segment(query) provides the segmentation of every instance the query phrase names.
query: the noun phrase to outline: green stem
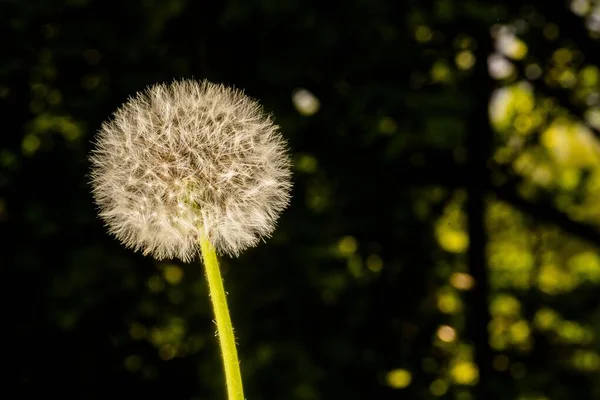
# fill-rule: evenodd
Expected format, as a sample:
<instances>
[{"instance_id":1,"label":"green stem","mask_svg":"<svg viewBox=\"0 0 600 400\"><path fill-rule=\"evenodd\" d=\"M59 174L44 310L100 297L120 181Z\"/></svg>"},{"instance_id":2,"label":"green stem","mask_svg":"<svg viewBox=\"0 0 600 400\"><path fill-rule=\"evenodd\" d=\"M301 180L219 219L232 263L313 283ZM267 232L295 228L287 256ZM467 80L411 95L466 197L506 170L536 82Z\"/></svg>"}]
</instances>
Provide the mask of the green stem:
<instances>
[{"instance_id":1,"label":"green stem","mask_svg":"<svg viewBox=\"0 0 600 400\"><path fill-rule=\"evenodd\" d=\"M244 400L243 389L241 375L237 353L233 328L227 304L226 296L215 249L206 237L202 235L200 242L209 289L214 311L224 366L228 396L229 400Z\"/></svg>"}]
</instances>

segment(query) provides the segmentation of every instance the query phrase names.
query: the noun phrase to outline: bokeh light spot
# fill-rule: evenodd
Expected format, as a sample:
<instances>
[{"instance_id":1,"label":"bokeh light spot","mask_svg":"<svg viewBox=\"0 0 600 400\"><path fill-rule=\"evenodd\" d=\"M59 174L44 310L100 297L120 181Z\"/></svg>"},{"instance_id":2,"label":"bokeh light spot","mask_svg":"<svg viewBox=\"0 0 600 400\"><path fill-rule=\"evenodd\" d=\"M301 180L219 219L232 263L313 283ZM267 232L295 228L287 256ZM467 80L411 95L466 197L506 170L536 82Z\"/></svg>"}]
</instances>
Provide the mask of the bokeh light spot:
<instances>
[{"instance_id":1,"label":"bokeh light spot","mask_svg":"<svg viewBox=\"0 0 600 400\"><path fill-rule=\"evenodd\" d=\"M294 90L292 94L292 101L296 109L301 115L306 116L310 116L315 114L319 110L320 106L320 101L307 89L300 88Z\"/></svg>"},{"instance_id":2,"label":"bokeh light spot","mask_svg":"<svg viewBox=\"0 0 600 400\"><path fill-rule=\"evenodd\" d=\"M475 385L479 378L479 374L477 366L473 363L468 361L458 361L451 369L451 376L454 382L460 385Z\"/></svg>"},{"instance_id":3,"label":"bokeh light spot","mask_svg":"<svg viewBox=\"0 0 600 400\"><path fill-rule=\"evenodd\" d=\"M415 30L415 37L418 42L423 43L427 42L431 40L433 36L433 33L430 28L424 25L419 25Z\"/></svg>"},{"instance_id":4,"label":"bokeh light spot","mask_svg":"<svg viewBox=\"0 0 600 400\"><path fill-rule=\"evenodd\" d=\"M126 358L125 357L124 364L125 368L130 372L137 372L142 366L142 360L140 356L136 355L131 355Z\"/></svg>"},{"instance_id":5,"label":"bokeh light spot","mask_svg":"<svg viewBox=\"0 0 600 400\"><path fill-rule=\"evenodd\" d=\"M530 334L530 330L529 326L527 322L523 320L521 320L511 326L509 331L512 338L513 342L518 343L523 343L529 340Z\"/></svg>"},{"instance_id":6,"label":"bokeh light spot","mask_svg":"<svg viewBox=\"0 0 600 400\"><path fill-rule=\"evenodd\" d=\"M356 252L358 246L357 242L355 238L351 236L345 236L339 241L337 246L339 254L345 257L348 257L352 255Z\"/></svg>"},{"instance_id":7,"label":"bokeh light spot","mask_svg":"<svg viewBox=\"0 0 600 400\"><path fill-rule=\"evenodd\" d=\"M475 58L472 52L468 51L469 50L465 50L460 52L456 55L455 60L456 64L460 69L465 70L471 69L474 66L475 62Z\"/></svg>"},{"instance_id":8,"label":"bokeh light spot","mask_svg":"<svg viewBox=\"0 0 600 400\"><path fill-rule=\"evenodd\" d=\"M429 388L432 395L438 397L442 396L447 393L449 384L443 380L439 379L435 379L431 384Z\"/></svg>"},{"instance_id":9,"label":"bokeh light spot","mask_svg":"<svg viewBox=\"0 0 600 400\"><path fill-rule=\"evenodd\" d=\"M166 345L162 345L159 349L159 357L163 360L167 361L172 359L176 356L177 352L177 350L173 345L169 344L164 344Z\"/></svg>"},{"instance_id":10,"label":"bokeh light spot","mask_svg":"<svg viewBox=\"0 0 600 400\"><path fill-rule=\"evenodd\" d=\"M444 342L453 342L456 338L456 330L450 326L446 325L443 325L438 328L437 333L438 338Z\"/></svg>"},{"instance_id":11,"label":"bokeh light spot","mask_svg":"<svg viewBox=\"0 0 600 400\"><path fill-rule=\"evenodd\" d=\"M454 314L458 312L462 309L462 303L459 297L453 291L445 290L438 293L438 303L437 301L438 308L442 313L449 314Z\"/></svg>"},{"instance_id":12,"label":"bokeh light spot","mask_svg":"<svg viewBox=\"0 0 600 400\"><path fill-rule=\"evenodd\" d=\"M552 41L557 39L558 38L560 33L559 30L558 26L555 24L551 23L546 25L543 29L543 34L547 39Z\"/></svg>"},{"instance_id":13,"label":"bokeh light spot","mask_svg":"<svg viewBox=\"0 0 600 400\"><path fill-rule=\"evenodd\" d=\"M41 144L41 140L40 139L37 135L33 134L30 133L25 136L22 142L22 148L23 154L29 156L34 154L39 148Z\"/></svg>"},{"instance_id":14,"label":"bokeh light spot","mask_svg":"<svg viewBox=\"0 0 600 400\"><path fill-rule=\"evenodd\" d=\"M392 134L396 132L397 128L397 123L392 118L388 117L383 117L379 122L378 128L381 133L388 134Z\"/></svg>"},{"instance_id":15,"label":"bokeh light spot","mask_svg":"<svg viewBox=\"0 0 600 400\"><path fill-rule=\"evenodd\" d=\"M183 277L183 271L179 266L175 265L169 265L164 268L163 274L165 279L169 284L174 285L178 284L182 279Z\"/></svg>"},{"instance_id":16,"label":"bokeh light spot","mask_svg":"<svg viewBox=\"0 0 600 400\"><path fill-rule=\"evenodd\" d=\"M400 389L405 388L411 384L412 378L412 374L408 371L404 369L394 369L388 373L386 378L387 384L391 387L395 389Z\"/></svg>"},{"instance_id":17,"label":"bokeh light spot","mask_svg":"<svg viewBox=\"0 0 600 400\"><path fill-rule=\"evenodd\" d=\"M381 258L377 255L373 254L368 257L366 261L367 268L371 271L376 273L380 272L383 266L383 262Z\"/></svg>"},{"instance_id":18,"label":"bokeh light spot","mask_svg":"<svg viewBox=\"0 0 600 400\"><path fill-rule=\"evenodd\" d=\"M164 288L164 282L160 276L151 276L147 281L147 286L151 292L159 292L163 290Z\"/></svg>"},{"instance_id":19,"label":"bokeh light spot","mask_svg":"<svg viewBox=\"0 0 600 400\"><path fill-rule=\"evenodd\" d=\"M296 156L296 161L294 164L296 169L301 172L308 173L313 173L317 171L318 165L317 159L313 156L308 154L300 154Z\"/></svg>"},{"instance_id":20,"label":"bokeh light spot","mask_svg":"<svg viewBox=\"0 0 600 400\"><path fill-rule=\"evenodd\" d=\"M468 247L469 243L469 239L467 233L461 231L446 229L448 230L441 230L438 235L438 240L442 248L447 251L453 253L463 253Z\"/></svg>"},{"instance_id":21,"label":"bokeh light spot","mask_svg":"<svg viewBox=\"0 0 600 400\"><path fill-rule=\"evenodd\" d=\"M456 272L451 275L450 280L451 285L460 290L468 290L472 289L475 283L474 278L470 275L466 273Z\"/></svg>"}]
</instances>

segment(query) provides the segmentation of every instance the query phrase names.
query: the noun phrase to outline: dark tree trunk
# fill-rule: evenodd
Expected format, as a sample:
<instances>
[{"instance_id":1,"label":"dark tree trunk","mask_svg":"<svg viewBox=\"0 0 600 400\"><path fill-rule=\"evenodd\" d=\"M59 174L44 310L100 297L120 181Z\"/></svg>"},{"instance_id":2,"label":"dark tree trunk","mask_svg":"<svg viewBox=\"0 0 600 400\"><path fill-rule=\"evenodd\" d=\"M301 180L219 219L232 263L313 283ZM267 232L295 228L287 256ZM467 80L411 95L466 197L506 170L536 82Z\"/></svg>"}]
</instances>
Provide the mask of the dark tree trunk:
<instances>
[{"instance_id":1,"label":"dark tree trunk","mask_svg":"<svg viewBox=\"0 0 600 400\"><path fill-rule=\"evenodd\" d=\"M486 258L487 235L485 224L485 218L486 206L485 197L489 182L489 175L488 164L491 154L492 136L488 114L488 108L489 98L493 89L493 82L489 76L487 68L487 57L492 51L492 40L487 26L481 26L475 36L478 40L476 52L476 65L469 83L474 89L472 111L467 139L468 152L467 203L468 227L470 243L468 253L468 259L469 271L475 280L475 285L468 297L468 328L475 352L475 361L479 369L479 382L475 389L475 399L496 399L490 388L492 353L489 343L488 325L490 320L487 257Z\"/></svg>"}]
</instances>

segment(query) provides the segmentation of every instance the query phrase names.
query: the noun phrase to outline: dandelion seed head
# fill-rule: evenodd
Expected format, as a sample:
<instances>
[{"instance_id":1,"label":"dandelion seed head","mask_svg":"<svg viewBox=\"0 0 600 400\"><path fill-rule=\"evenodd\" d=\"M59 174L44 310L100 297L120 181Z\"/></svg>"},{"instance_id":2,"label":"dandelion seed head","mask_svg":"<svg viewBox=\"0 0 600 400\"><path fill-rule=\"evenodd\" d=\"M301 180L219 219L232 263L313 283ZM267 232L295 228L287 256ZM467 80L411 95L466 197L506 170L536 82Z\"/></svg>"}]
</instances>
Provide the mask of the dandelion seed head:
<instances>
[{"instance_id":1,"label":"dandelion seed head","mask_svg":"<svg viewBox=\"0 0 600 400\"><path fill-rule=\"evenodd\" d=\"M281 212L289 202L291 186L291 169L286 144L277 127L258 103L238 90L204 81L183 80L167 84L157 84L129 99L99 130L91 158L92 170L91 177L92 191L101 216L108 228L124 245L159 259L173 258L189 261L199 252L199 236L204 233L219 253L235 256L270 235Z\"/></svg>"}]
</instances>

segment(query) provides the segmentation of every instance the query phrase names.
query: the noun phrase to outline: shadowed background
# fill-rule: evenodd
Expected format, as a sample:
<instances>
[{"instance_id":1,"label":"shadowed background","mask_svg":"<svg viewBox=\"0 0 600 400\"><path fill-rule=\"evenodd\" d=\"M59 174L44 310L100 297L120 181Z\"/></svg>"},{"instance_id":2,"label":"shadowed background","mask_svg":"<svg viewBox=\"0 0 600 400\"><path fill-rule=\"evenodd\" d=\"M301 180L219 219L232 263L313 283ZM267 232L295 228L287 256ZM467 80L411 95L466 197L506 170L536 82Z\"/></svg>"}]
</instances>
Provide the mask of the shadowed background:
<instances>
[{"instance_id":1,"label":"shadowed background","mask_svg":"<svg viewBox=\"0 0 600 400\"><path fill-rule=\"evenodd\" d=\"M4 371L0 376L7 395L15 388L18 398L29 398L40 391L65 398L216 399L225 397L221 362L203 270L199 263L159 262L126 249L108 234L96 214L88 183L88 156L96 129L130 96L154 82L193 77L235 86L261 101L287 137L294 160L294 197L270 240L236 258L222 261L248 399L493 399L556 400L600 398L600 88L600 0L510 2L465 0L398 1L360 0L325 2L281 0L206 2L190 0L133 0L125 2L90 0L38 1L4 0L0 2L0 104L2 127L0 154L0 263L5 311L0 315Z\"/></svg>"}]
</instances>

